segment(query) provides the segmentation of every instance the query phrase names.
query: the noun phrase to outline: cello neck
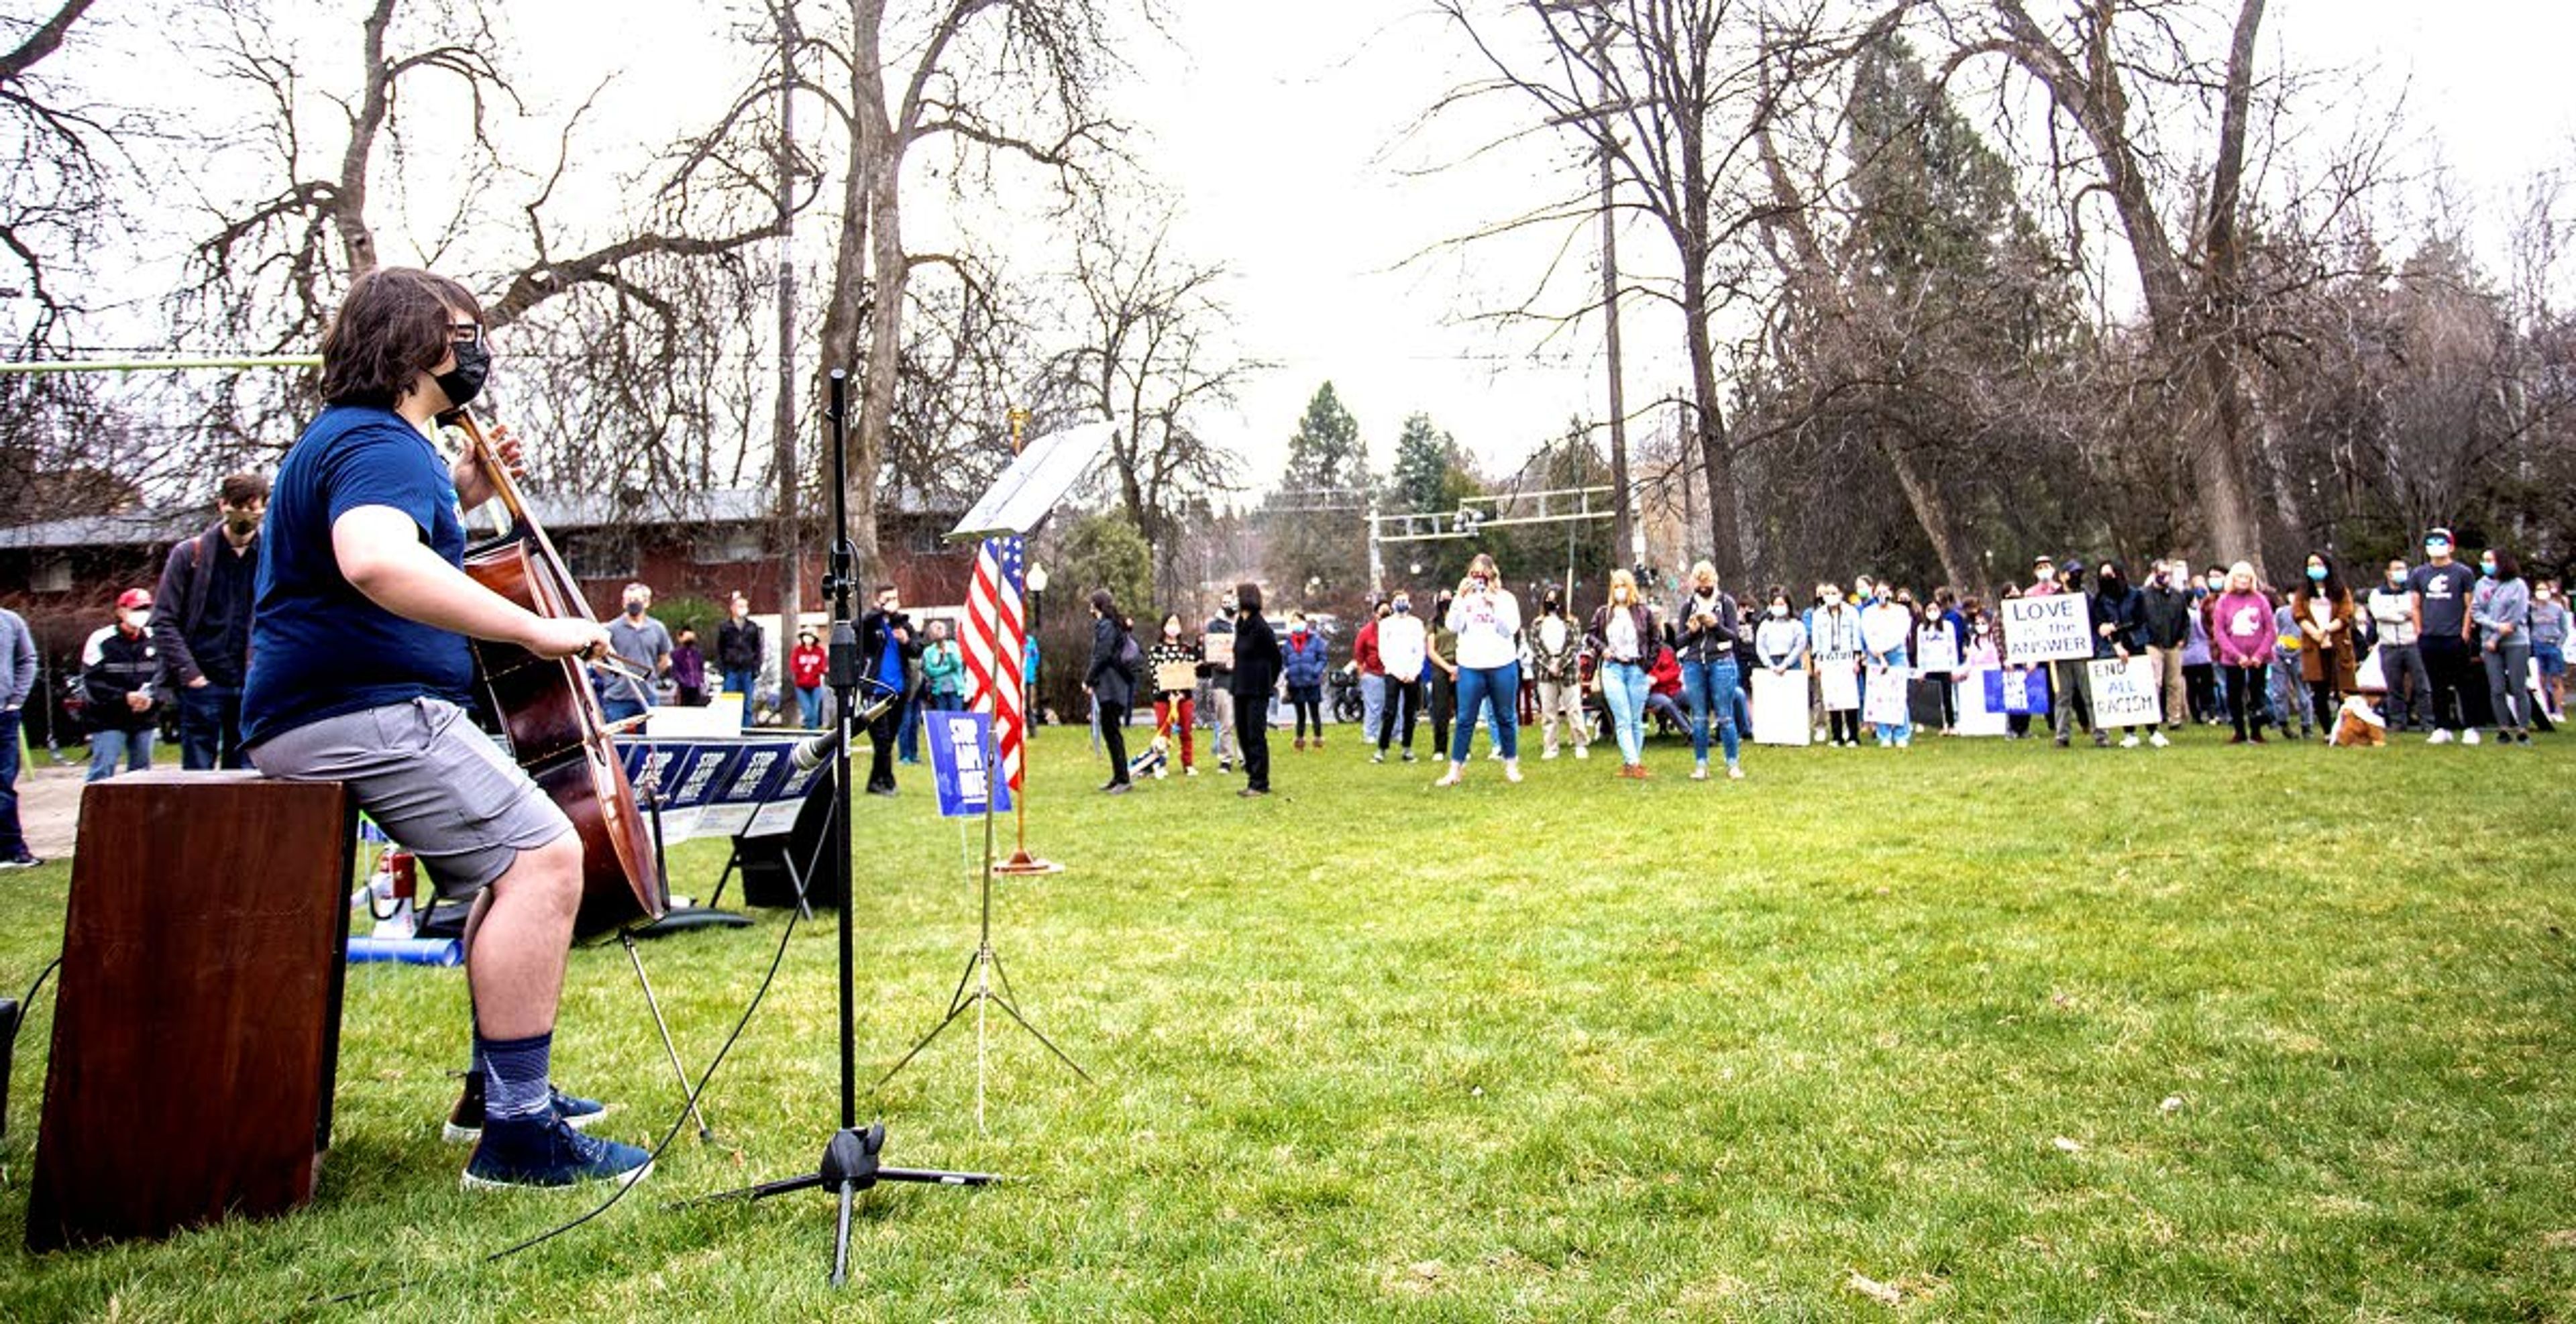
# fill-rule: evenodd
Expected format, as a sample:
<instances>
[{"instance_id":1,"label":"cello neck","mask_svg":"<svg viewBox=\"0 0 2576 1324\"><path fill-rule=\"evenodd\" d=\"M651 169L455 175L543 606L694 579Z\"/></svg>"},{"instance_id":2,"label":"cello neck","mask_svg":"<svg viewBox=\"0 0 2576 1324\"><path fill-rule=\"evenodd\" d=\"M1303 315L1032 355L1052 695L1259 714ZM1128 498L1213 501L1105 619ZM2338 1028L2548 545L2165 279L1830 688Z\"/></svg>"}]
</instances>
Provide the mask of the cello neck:
<instances>
[{"instance_id":1,"label":"cello neck","mask_svg":"<svg viewBox=\"0 0 2576 1324\"><path fill-rule=\"evenodd\" d=\"M440 423L460 429L478 466L491 484L495 496L511 519L513 534L529 542L536 559L543 564L568 601L566 607L584 619L595 619L579 586L543 528L530 514L510 470L468 409L461 407L440 416Z\"/></svg>"}]
</instances>

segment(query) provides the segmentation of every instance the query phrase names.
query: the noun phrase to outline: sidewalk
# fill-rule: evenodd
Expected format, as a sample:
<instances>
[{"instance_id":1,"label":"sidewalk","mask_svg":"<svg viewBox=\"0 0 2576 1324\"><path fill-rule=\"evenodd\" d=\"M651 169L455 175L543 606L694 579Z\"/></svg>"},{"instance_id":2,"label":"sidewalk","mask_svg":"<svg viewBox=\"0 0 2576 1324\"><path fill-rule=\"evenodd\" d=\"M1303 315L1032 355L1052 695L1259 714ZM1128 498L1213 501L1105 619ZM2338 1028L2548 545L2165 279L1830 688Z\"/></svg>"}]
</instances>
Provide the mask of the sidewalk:
<instances>
[{"instance_id":1,"label":"sidewalk","mask_svg":"<svg viewBox=\"0 0 2576 1324\"><path fill-rule=\"evenodd\" d=\"M47 764L42 750L37 752L33 760L22 766L16 785L21 823L31 853L50 862L70 859L76 840L80 800L87 765L57 767Z\"/></svg>"}]
</instances>

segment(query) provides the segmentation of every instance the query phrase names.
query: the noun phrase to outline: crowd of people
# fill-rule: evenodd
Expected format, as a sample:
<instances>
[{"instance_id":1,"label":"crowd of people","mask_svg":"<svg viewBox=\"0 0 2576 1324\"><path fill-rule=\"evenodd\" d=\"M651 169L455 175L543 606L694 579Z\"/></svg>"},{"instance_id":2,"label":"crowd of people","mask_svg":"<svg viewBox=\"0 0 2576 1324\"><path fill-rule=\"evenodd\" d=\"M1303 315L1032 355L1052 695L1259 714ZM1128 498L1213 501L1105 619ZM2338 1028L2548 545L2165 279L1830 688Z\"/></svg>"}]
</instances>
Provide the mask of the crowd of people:
<instances>
[{"instance_id":1,"label":"crowd of people","mask_svg":"<svg viewBox=\"0 0 2576 1324\"><path fill-rule=\"evenodd\" d=\"M1123 795L1142 767L1198 775L1195 727L1205 723L1219 771L1245 761L1250 795L1270 789L1266 746L1255 773L1251 748L1274 722L1291 728L1296 752L1324 748L1320 693L1334 663L1361 687L1360 740L1370 762L1416 761L1417 726L1426 716L1442 788L1466 779L1478 730L1506 782L1520 781L1521 728L1536 727L1542 759L1589 759L1596 741L1616 747L1619 778L1646 779L1649 731L1688 735L1691 779L1742 779L1756 687L1766 677L1805 696L1803 744L1908 748L1919 731L1966 735L1981 712L2004 738L2162 749L2188 724L2226 728L2230 745L2357 737L2354 722L2385 735L2420 731L2429 743L2525 743L2560 719L2569 613L2556 580L2527 580L2512 550L2494 546L2464 563L2447 528L2427 531L2421 561L2393 560L2361 591L2331 553L2309 554L2287 587L2263 582L2245 561L2195 574L2182 558L2157 559L2137 578L2115 560L2035 557L2028 581L2007 586L1992 602L1939 587L1928 594L1866 576L1796 594L1776 584L1748 602L1726 591L1706 560L1657 597L1628 569L1611 571L1603 601L1587 614L1570 611L1560 588L1538 585L1531 614L1484 554L1421 615L1406 588L1377 597L1339 659L1321 628L1293 611L1280 635L1260 613L1257 585L1240 585L1196 632L1179 611L1163 615L1148 649L1107 592L1093 594L1094 639L1084 683L1112 773L1103 790ZM2071 594L2090 648L2017 658L2004 621L2008 601ZM2153 705L2098 709L2100 662L2143 677ZM1156 729L1151 748L1131 761L1123 731L1130 711L1150 699Z\"/></svg>"}]
</instances>

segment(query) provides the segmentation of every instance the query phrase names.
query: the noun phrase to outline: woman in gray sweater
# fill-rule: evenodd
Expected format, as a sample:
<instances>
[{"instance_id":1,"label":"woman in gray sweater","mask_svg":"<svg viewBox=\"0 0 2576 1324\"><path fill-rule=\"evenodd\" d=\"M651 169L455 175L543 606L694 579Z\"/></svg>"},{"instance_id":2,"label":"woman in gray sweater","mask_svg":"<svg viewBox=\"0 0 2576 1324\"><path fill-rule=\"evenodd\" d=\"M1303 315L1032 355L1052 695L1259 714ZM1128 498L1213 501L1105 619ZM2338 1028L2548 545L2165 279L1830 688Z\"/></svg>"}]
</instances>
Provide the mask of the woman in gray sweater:
<instances>
[{"instance_id":1,"label":"woman in gray sweater","mask_svg":"<svg viewBox=\"0 0 2576 1324\"><path fill-rule=\"evenodd\" d=\"M2520 574L2518 561L2507 548L2490 548L2480 559L2481 576L2471 597L2471 619L2478 632L2499 738L2501 742L2528 744L2528 673L2532 651L2528 627L2530 603L2529 589Z\"/></svg>"}]
</instances>

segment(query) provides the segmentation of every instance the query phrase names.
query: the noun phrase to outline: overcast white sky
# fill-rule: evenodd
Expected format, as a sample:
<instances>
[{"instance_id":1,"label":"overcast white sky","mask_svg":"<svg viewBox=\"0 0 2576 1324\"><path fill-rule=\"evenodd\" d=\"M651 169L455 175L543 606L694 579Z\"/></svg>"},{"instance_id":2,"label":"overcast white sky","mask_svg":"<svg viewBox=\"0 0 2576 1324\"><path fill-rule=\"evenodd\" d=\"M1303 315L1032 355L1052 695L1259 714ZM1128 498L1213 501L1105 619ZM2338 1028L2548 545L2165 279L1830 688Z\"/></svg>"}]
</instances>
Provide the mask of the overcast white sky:
<instances>
[{"instance_id":1,"label":"overcast white sky","mask_svg":"<svg viewBox=\"0 0 2576 1324\"><path fill-rule=\"evenodd\" d=\"M1479 68L1454 34L1406 0L1304 0L1292 6L1229 0L1169 0L1171 43L1139 42L1110 100L1160 187L1180 205L1175 240L1190 257L1225 263L1241 350L1281 365L1246 391L1236 417L1203 420L1204 430L1235 443L1256 486L1276 479L1286 436L1318 382L1333 380L1383 465L1403 415L1422 409L1500 468L1582 416L1598 418L1606 407L1595 327L1541 349L1535 331L1499 331L1461 319L1511 301L1529 286L1552 246L1536 242L1411 257L1550 196L1578 149L1544 141L1461 172L1409 179L1397 169L1441 154L1402 136L1422 110ZM2274 58L2352 72L2327 84L2303 137L2332 141L2354 106L2407 101L2414 164L2445 160L2473 205L2490 205L2536 168L2576 162L2576 105L2559 92L2576 34L2576 7L2533 0L2426 5L2418 0L2273 0L2267 38ZM747 59L723 35L726 13L696 0L582 1L500 9L516 44L509 61L533 99L568 107L608 71L623 70L584 131L598 162L631 162L725 95L729 79L706 71ZM137 32L107 43L118 53L96 84L108 99L167 103L176 95L218 105L225 94L194 84L182 58ZM1628 391L1632 410L1674 391L1682 379L1674 320L1642 305L1630 310ZM276 12L298 33L321 79L354 61L354 4L280 4ZM1006 235L1024 277L1050 265L1056 237L1035 223L979 212L971 220L979 234ZM916 202L906 236L918 249L945 247L945 209ZM1588 237L1566 260L1568 282L1593 280ZM456 110L425 96L412 107L415 123ZM1626 242L1637 262L1651 261L1656 243L1641 231ZM805 248L815 256L823 224L807 222Z\"/></svg>"}]
</instances>

